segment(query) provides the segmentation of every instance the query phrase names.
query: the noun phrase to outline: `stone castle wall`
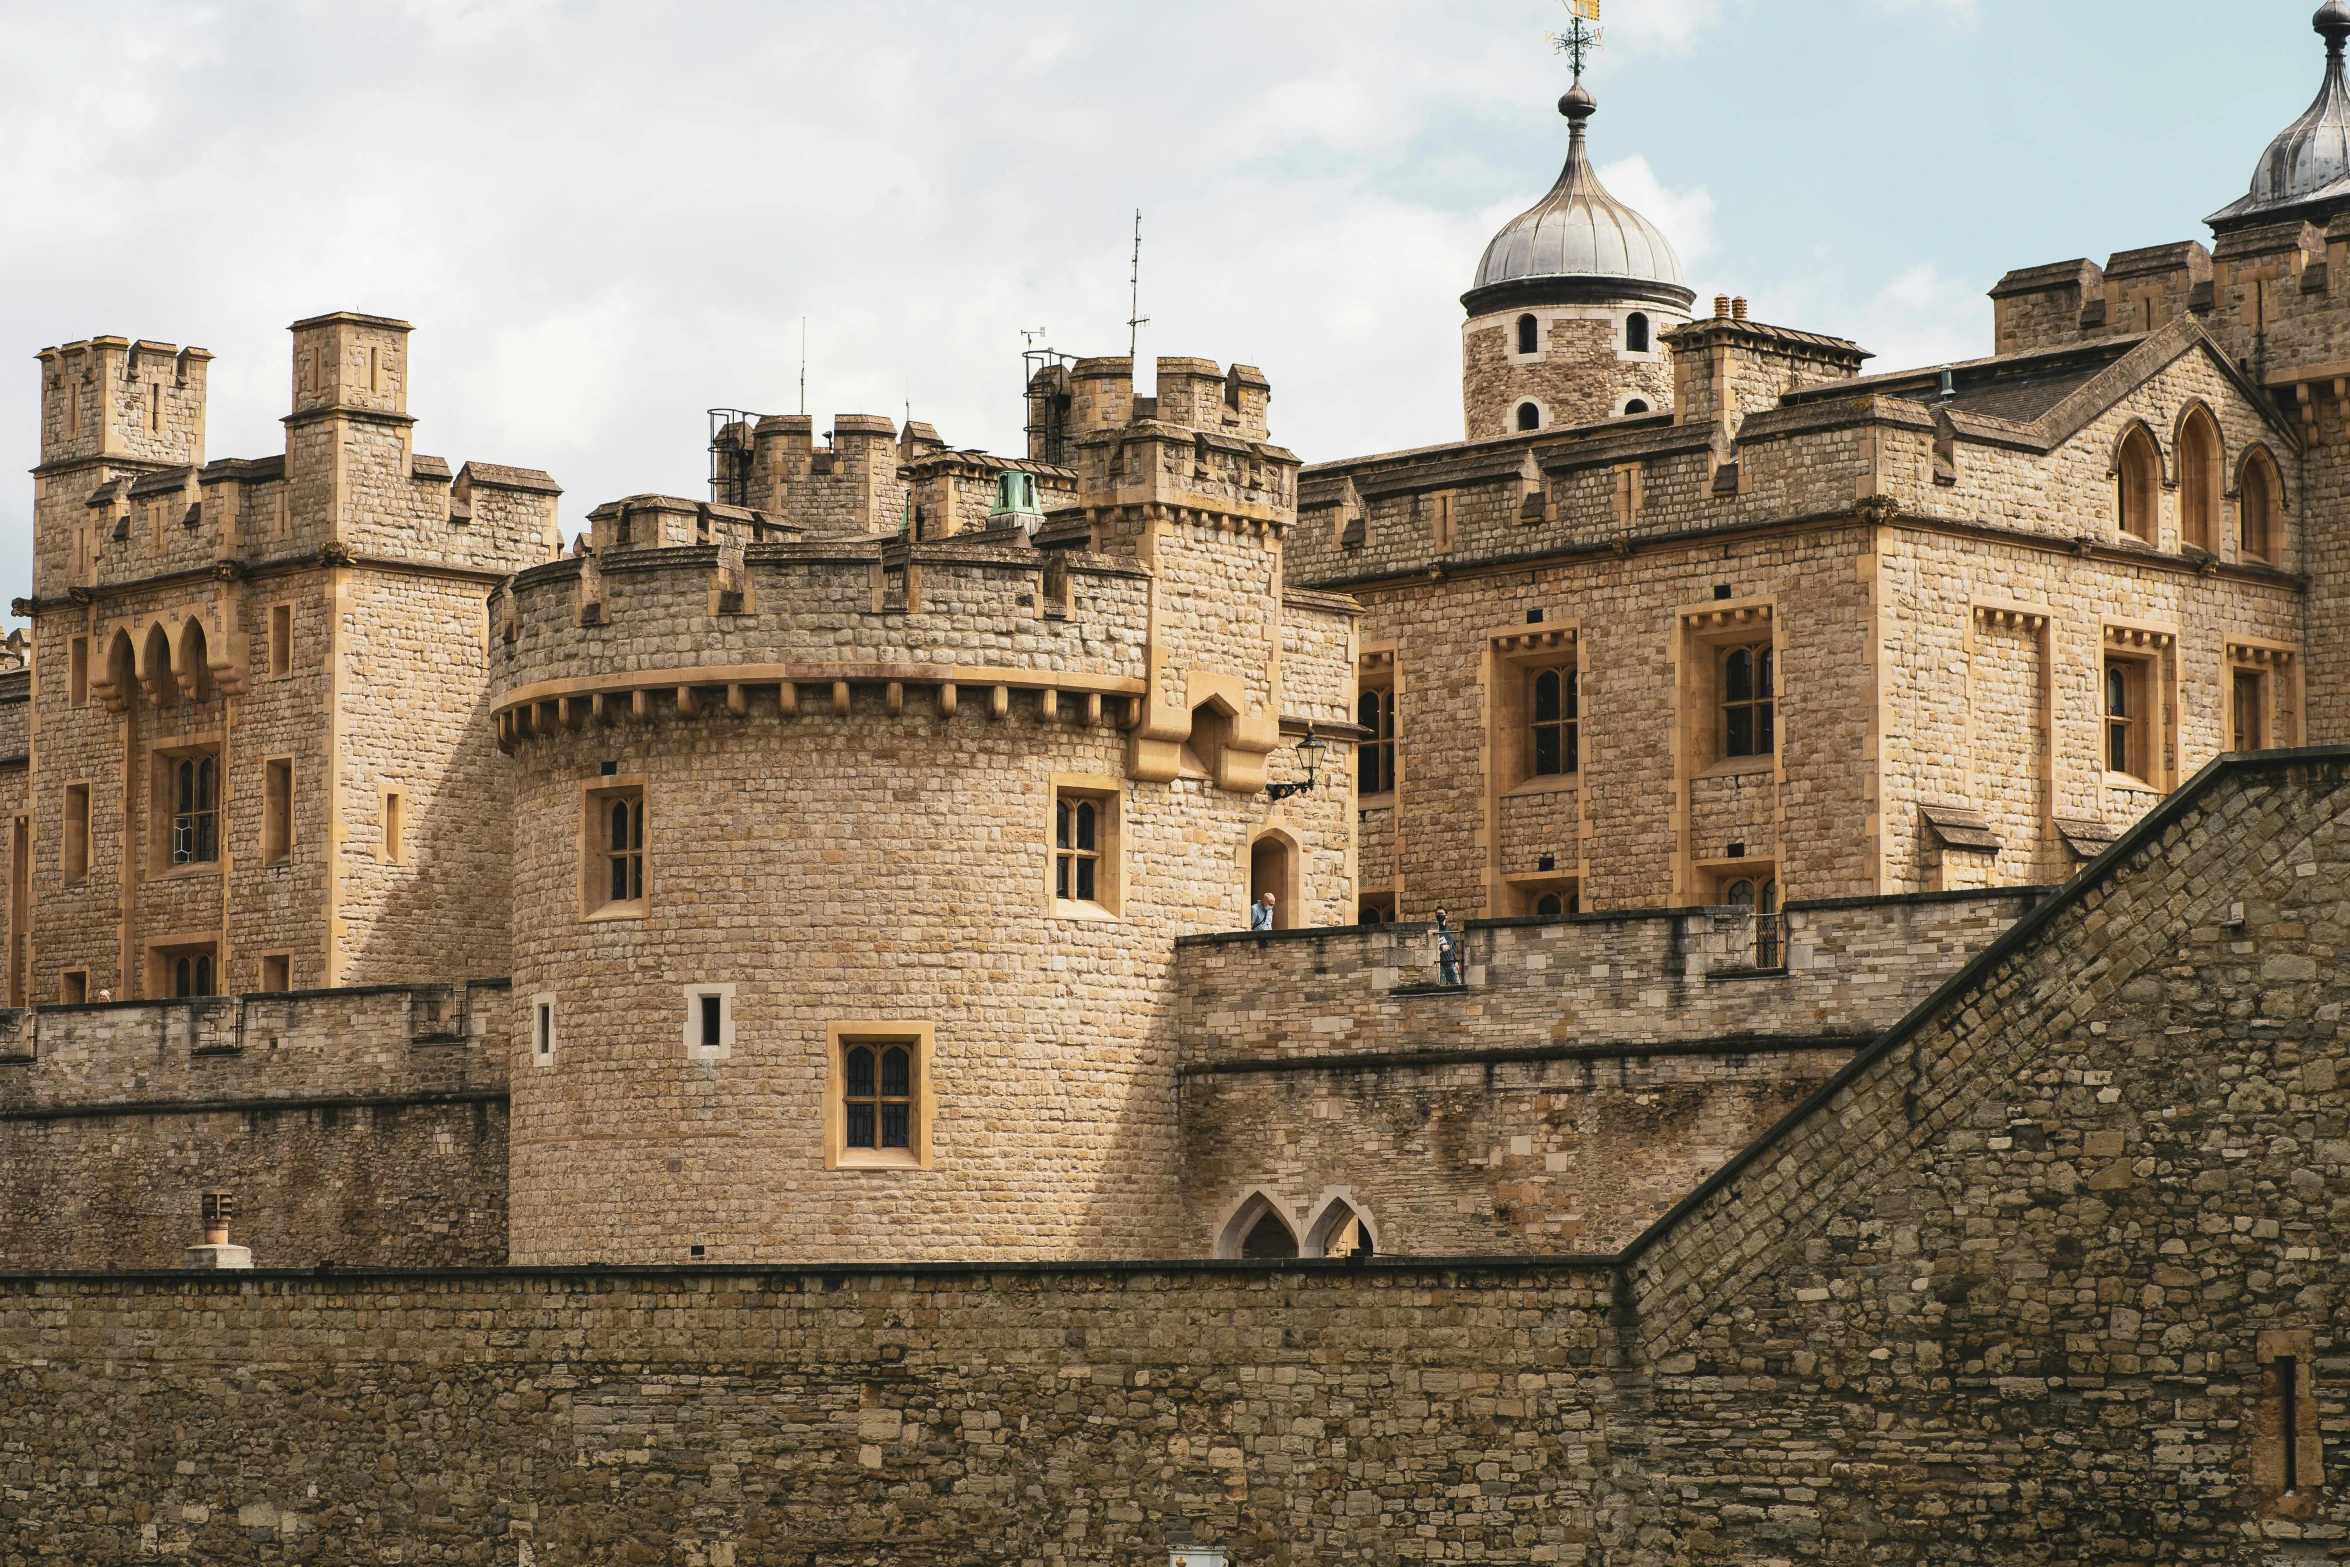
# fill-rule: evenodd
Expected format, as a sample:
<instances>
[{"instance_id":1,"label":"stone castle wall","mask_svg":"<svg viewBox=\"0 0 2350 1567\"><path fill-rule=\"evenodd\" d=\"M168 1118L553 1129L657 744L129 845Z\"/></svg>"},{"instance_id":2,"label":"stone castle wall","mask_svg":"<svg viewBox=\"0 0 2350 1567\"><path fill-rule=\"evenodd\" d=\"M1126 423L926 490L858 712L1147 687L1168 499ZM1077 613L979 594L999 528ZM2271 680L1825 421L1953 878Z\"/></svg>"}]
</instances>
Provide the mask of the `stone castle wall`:
<instances>
[{"instance_id":1,"label":"stone castle wall","mask_svg":"<svg viewBox=\"0 0 2350 1567\"><path fill-rule=\"evenodd\" d=\"M2096 1560L2255 1563L2322 1557L2350 1526L2338 1450L2349 1413L2332 1260L2349 1239L2350 1139L2334 950L2350 885L2350 754L2333 751L2216 767L1618 1257L1528 1261L507 1272L452 1276L0 1277L0 1365L14 1403L11 1541L83 1558L304 1549L418 1559L463 1540L539 1563L618 1553L734 1567L785 1561L1128 1563L1182 1542L1222 1547L1239 1567L1290 1560L1620 1562Z\"/></svg>"},{"instance_id":2,"label":"stone castle wall","mask_svg":"<svg viewBox=\"0 0 2350 1567\"><path fill-rule=\"evenodd\" d=\"M328 1259L379 1266L493 1265L506 1257L506 1006L499 986L351 989L297 994L0 1012L0 1265L17 1268L172 1267L199 1237L200 1195L225 1190L238 1204L234 1235L265 1266L304 1268Z\"/></svg>"},{"instance_id":3,"label":"stone castle wall","mask_svg":"<svg viewBox=\"0 0 2350 1567\"><path fill-rule=\"evenodd\" d=\"M1177 946L1186 1190L1199 1249L1232 1248L1226 1227L1258 1196L1270 1202L1312 1256L1334 1201L1368 1224L1383 1254L1425 1256L1611 1251L1627 1243L2009 927L2042 894L2027 889L1790 908L1785 918L1785 973L1758 973L1752 916L1726 909L1471 924L1462 933L1465 990L1441 990L1429 926L1188 938Z\"/></svg>"},{"instance_id":4,"label":"stone castle wall","mask_svg":"<svg viewBox=\"0 0 2350 1567\"><path fill-rule=\"evenodd\" d=\"M1127 1563L1164 1557L1170 1536L1231 1545L1234 1560L1421 1560L1433 1536L1482 1560L1551 1560L1582 1548L1607 1492L1604 1348L1611 1276L1576 1266L1351 1271L1325 1264L1318 1271L944 1268L903 1272L502 1274L468 1279L0 1280L0 1382L23 1409L10 1546L33 1539L84 1560L329 1549L419 1560L463 1546L499 1563L554 1564L626 1555L712 1567L873 1561ZM385 1413L362 1434L345 1418L354 1406Z\"/></svg>"},{"instance_id":5,"label":"stone castle wall","mask_svg":"<svg viewBox=\"0 0 2350 1567\"><path fill-rule=\"evenodd\" d=\"M2350 1239L2350 1060L2339 1023L2349 993L2336 960L2350 888L2350 755L2337 751L2225 764L2168 803L2087 880L2019 926L1927 1017L1868 1052L1804 1116L1748 1150L1626 1258L1634 1358L1652 1367L1650 1442L1682 1458L1649 1476L1641 1509L1660 1533L1721 1561L1807 1548L1845 1559L2007 1558L2260 1561L2336 1555L2350 1521L2342 1442L2350 1414L2337 1259ZM1885 1506L1885 1477L1922 1477L1903 1506Z\"/></svg>"}]
</instances>

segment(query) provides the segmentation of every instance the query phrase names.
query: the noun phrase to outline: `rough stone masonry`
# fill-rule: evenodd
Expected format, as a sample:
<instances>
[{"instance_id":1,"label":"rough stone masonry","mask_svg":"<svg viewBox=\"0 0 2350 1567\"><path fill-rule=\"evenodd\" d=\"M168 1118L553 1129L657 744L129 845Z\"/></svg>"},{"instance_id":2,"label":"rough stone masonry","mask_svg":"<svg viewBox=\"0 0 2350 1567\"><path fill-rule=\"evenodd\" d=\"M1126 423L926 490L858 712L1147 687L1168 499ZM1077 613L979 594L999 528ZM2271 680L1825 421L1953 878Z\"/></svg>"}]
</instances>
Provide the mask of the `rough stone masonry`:
<instances>
[{"instance_id":1,"label":"rough stone masonry","mask_svg":"<svg viewBox=\"0 0 2350 1567\"><path fill-rule=\"evenodd\" d=\"M1239 1562L2274 1562L2339 1560L2350 1534L2337 1463L2350 1416L2338 1289L2350 1225L2344 941L2350 934L2350 749L2216 763L1619 1256L1543 1260L609 1270L0 1278L6 1560L843 1563L1134 1563L1177 1539L1221 1545Z\"/></svg>"}]
</instances>

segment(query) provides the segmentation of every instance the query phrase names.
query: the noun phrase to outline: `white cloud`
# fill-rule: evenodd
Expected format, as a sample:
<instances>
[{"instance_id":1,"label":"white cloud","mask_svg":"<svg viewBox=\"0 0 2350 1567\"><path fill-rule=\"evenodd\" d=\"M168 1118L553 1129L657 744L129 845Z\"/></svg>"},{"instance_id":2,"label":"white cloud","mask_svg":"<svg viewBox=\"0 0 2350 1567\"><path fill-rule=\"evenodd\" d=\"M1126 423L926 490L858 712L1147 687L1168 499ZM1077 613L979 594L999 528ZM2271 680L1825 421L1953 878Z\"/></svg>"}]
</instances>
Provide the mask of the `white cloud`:
<instances>
[{"instance_id":1,"label":"white cloud","mask_svg":"<svg viewBox=\"0 0 2350 1567\"><path fill-rule=\"evenodd\" d=\"M1540 42L1564 12L1454 0L1360 0L1336 28L1326 7L1206 0L1184 8L1103 7L1085 0L911 1L887 18L820 0L708 0L686 9L627 0L400 0L388 8L261 0L225 7L127 0L106 7L0 7L0 168L16 219L1 236L0 344L15 354L103 332L195 343L214 350L209 456L255 455L281 449L290 320L344 306L414 321L420 450L547 468L565 485L565 526L615 495L702 485L706 407L796 408L800 319L809 319L811 411L903 413L906 402L956 444L1018 447L1021 328L1051 325L1054 346L1087 354L1124 349L1132 210L1146 208L1142 350L1249 360L1274 381L1275 437L1313 459L1430 442L1459 430L1458 300L1493 229L1537 198L1558 167L1557 64ZM1688 267L1723 270L1713 194L1629 157L1606 164L1609 187L1665 229ZM1609 0L1611 48L1682 51L1743 0ZM23 359L0 382L0 467L34 465L33 376ZM29 486L0 487L0 595L22 591L29 568ZM1788 293L1803 323L1835 326L1843 295ZM1937 308L1886 302L1883 320L1924 323Z\"/></svg>"},{"instance_id":2,"label":"white cloud","mask_svg":"<svg viewBox=\"0 0 2350 1567\"><path fill-rule=\"evenodd\" d=\"M1672 244L1686 271L1704 263L1715 250L1714 216L1717 203L1708 189L1701 185L1678 189L1668 187L1657 177L1645 157L1636 155L1600 166L1599 173L1608 192L1657 225Z\"/></svg>"}]
</instances>

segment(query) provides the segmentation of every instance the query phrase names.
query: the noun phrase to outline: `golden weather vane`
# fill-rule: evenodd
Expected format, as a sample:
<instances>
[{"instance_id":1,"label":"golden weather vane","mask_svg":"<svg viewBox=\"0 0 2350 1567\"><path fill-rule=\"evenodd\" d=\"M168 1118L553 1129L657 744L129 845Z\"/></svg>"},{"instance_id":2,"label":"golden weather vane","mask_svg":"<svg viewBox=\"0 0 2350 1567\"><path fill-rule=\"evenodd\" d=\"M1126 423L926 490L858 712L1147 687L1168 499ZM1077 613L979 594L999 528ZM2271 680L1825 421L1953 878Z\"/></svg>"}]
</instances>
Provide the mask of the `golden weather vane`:
<instances>
[{"instance_id":1,"label":"golden weather vane","mask_svg":"<svg viewBox=\"0 0 2350 1567\"><path fill-rule=\"evenodd\" d=\"M1572 15L1567 31L1549 35L1558 52L1569 55L1576 80L1579 81L1589 55L1601 49L1603 34L1599 26L1601 0L1564 0Z\"/></svg>"}]
</instances>

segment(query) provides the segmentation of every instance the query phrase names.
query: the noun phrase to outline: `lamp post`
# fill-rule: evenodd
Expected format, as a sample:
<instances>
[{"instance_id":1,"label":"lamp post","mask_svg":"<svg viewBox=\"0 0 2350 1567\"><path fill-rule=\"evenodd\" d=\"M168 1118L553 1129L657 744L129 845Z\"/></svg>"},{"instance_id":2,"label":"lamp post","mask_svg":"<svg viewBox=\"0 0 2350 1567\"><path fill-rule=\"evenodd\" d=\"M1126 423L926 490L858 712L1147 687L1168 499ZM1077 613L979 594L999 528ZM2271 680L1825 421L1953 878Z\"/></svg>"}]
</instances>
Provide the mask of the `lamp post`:
<instances>
[{"instance_id":1,"label":"lamp post","mask_svg":"<svg viewBox=\"0 0 2350 1567\"><path fill-rule=\"evenodd\" d=\"M1265 786L1269 801L1276 803L1296 795L1311 792L1315 787L1319 752L1327 747L1325 742L1319 741L1310 723L1306 736L1299 741L1295 749L1304 761L1306 772L1305 781L1294 783L1272 783Z\"/></svg>"}]
</instances>

